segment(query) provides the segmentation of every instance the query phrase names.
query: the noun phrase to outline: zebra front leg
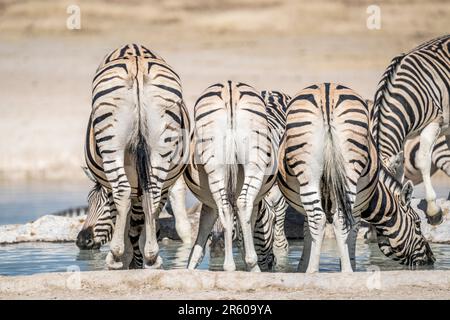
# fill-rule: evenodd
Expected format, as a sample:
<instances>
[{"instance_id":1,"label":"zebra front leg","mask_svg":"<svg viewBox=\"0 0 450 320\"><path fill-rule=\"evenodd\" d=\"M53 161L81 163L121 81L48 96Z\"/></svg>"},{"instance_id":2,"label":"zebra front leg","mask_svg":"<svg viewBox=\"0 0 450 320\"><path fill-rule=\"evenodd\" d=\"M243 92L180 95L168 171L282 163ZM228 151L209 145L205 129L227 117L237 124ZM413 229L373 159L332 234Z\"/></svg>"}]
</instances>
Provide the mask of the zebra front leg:
<instances>
[{"instance_id":1,"label":"zebra front leg","mask_svg":"<svg viewBox=\"0 0 450 320\"><path fill-rule=\"evenodd\" d=\"M354 216L354 224L351 229L349 235L347 239L347 248L348 246L350 260L353 271L356 271L356 244L357 236L359 231L360 223L361 218L359 214L355 215Z\"/></svg>"},{"instance_id":2,"label":"zebra front leg","mask_svg":"<svg viewBox=\"0 0 450 320\"><path fill-rule=\"evenodd\" d=\"M311 249L312 239L308 223L308 219L306 218L304 219L303 228L303 243L304 241L302 253L298 266L297 271L300 272L305 273L307 269L309 262L311 253Z\"/></svg>"},{"instance_id":3,"label":"zebra front leg","mask_svg":"<svg viewBox=\"0 0 450 320\"><path fill-rule=\"evenodd\" d=\"M285 221L286 213L288 205L287 206L286 200L279 189L277 185L274 185L270 191L271 204L273 204L272 208L274 212L275 217L274 230L274 236L273 245L274 251L276 256L283 256L287 254L289 249L289 246L285 232Z\"/></svg>"},{"instance_id":4,"label":"zebra front leg","mask_svg":"<svg viewBox=\"0 0 450 320\"><path fill-rule=\"evenodd\" d=\"M188 262L188 269L192 270L196 268L201 262L203 258L204 254L204 249L208 239L211 231L217 219L217 212L213 209L209 207L204 204L202 204L199 223L198 231L196 240L193 248L192 248Z\"/></svg>"},{"instance_id":5,"label":"zebra front leg","mask_svg":"<svg viewBox=\"0 0 450 320\"><path fill-rule=\"evenodd\" d=\"M144 223L144 214L141 201L135 199L132 203L132 207L131 211L129 236L133 250L133 259L129 265L129 269L142 269L143 265L143 259L142 252L140 246L140 239L142 234L142 230Z\"/></svg>"},{"instance_id":6,"label":"zebra front leg","mask_svg":"<svg viewBox=\"0 0 450 320\"><path fill-rule=\"evenodd\" d=\"M300 193L302 203L306 212L311 240L310 256L308 266L306 272L311 273L318 272L319 270L321 248L325 232L326 220L326 215L322 208L320 194L318 188L313 188L306 186Z\"/></svg>"},{"instance_id":7,"label":"zebra front leg","mask_svg":"<svg viewBox=\"0 0 450 320\"><path fill-rule=\"evenodd\" d=\"M425 190L425 196L427 203L427 208L426 213L428 221L431 225L439 225L443 220L442 215L442 211L436 203L436 194L432 186L430 173L433 147L440 132L440 125L436 122L432 122L423 129L420 135L420 144L417 156L417 168L421 171Z\"/></svg>"},{"instance_id":8,"label":"zebra front leg","mask_svg":"<svg viewBox=\"0 0 450 320\"><path fill-rule=\"evenodd\" d=\"M191 225L188 218L187 213L185 201L186 190L186 186L182 177L180 177L171 189L169 193L169 198L172 208L173 213L175 220L175 227L178 235L184 244L189 244L192 242L192 236Z\"/></svg>"}]
</instances>

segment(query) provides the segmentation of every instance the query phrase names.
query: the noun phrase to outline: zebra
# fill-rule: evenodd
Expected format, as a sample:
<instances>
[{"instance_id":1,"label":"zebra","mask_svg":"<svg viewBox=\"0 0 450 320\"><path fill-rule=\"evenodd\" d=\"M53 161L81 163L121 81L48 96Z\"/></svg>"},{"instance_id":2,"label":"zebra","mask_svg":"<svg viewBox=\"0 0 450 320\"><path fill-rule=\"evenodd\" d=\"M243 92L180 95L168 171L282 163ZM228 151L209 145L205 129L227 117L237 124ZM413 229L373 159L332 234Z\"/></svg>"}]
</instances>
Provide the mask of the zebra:
<instances>
[{"instance_id":1,"label":"zebra","mask_svg":"<svg viewBox=\"0 0 450 320\"><path fill-rule=\"evenodd\" d=\"M368 109L361 97L352 90L340 84L323 83L312 85L300 91L290 102L287 109L286 132L280 151L280 167L279 182L280 188L294 209L306 216L304 224L305 249L303 251L299 266L299 271L311 273L318 272L321 247L324 236L326 222L332 222L341 259L341 271L350 273L354 268L354 247L361 214L353 210L357 191L357 183L367 163L368 157L367 141L368 119Z\"/></svg>"},{"instance_id":2,"label":"zebra","mask_svg":"<svg viewBox=\"0 0 450 320\"><path fill-rule=\"evenodd\" d=\"M374 109L371 121L375 123L373 134L381 160L394 175L398 176L395 168L404 146L406 139L419 135L420 145L415 159L416 166L421 173L425 189L425 198L427 202L426 214L430 224L435 225L442 223L442 211L436 203L436 194L432 186L430 175L433 146L441 133L445 135L450 134L450 112L449 103L450 81L450 35L445 35L427 42L404 54L399 55L393 59L380 80L374 99Z\"/></svg>"},{"instance_id":3,"label":"zebra","mask_svg":"<svg viewBox=\"0 0 450 320\"><path fill-rule=\"evenodd\" d=\"M76 206L78 207L73 207L59 211L51 213L50 215L52 215L66 217L80 218L86 216L88 212L88 207L86 206Z\"/></svg>"},{"instance_id":4,"label":"zebra","mask_svg":"<svg viewBox=\"0 0 450 320\"><path fill-rule=\"evenodd\" d=\"M232 249L233 211L236 210L243 239L246 265L250 271L260 271L252 233L255 224L259 204L263 197L275 182L275 174L277 166L275 155L278 146L270 135L264 99L253 87L241 82L227 81L209 86L198 99L194 107L194 115L195 127L191 137L191 152L189 164L184 174L186 183L191 191L202 203L198 235L189 258L188 269L194 269L201 260L206 242L218 216L224 228L225 257L223 267L225 271L235 271Z\"/></svg>"},{"instance_id":5,"label":"zebra","mask_svg":"<svg viewBox=\"0 0 450 320\"><path fill-rule=\"evenodd\" d=\"M360 217L376 227L380 249L384 254L407 265L433 264L434 259L431 249L421 233L419 216L410 206L412 187L410 181L403 185L393 177L380 161L371 131L368 109L361 97L345 86L325 83L308 87L295 96L288 105L286 131L279 153L279 162L278 181L281 190L292 207L306 216L309 210L311 218L305 219L305 247L299 265L299 271L314 272L318 271L320 245L323 235L323 226L326 218L338 226L334 228L340 236L336 236L341 257L341 271L351 271L355 269L355 254L356 238ZM339 189L334 182L327 183L325 165L310 161L315 157L334 158L332 161L342 163L336 168L352 178L347 180L345 174L341 179L344 189L334 195L331 189ZM320 143L320 139L313 139L313 135L318 136L316 129L325 126L332 129L333 144L342 143L342 138L348 139L347 144L330 154L325 150L330 147L329 141ZM339 207L346 208L347 214L336 215L336 202ZM299 150L306 149L311 153L305 157L299 157ZM326 112L316 120L313 116L324 108ZM315 190L309 190L310 183L313 178L316 184ZM317 170L316 177L308 172ZM316 197L319 191L323 198ZM338 178L339 174L335 173L333 177ZM330 209L335 216L331 218Z\"/></svg>"},{"instance_id":6,"label":"zebra","mask_svg":"<svg viewBox=\"0 0 450 320\"><path fill-rule=\"evenodd\" d=\"M412 185L417 185L423 182L421 174L416 165L417 153L420 143L420 137L416 137L407 139L404 146L404 150L400 152L396 159L396 164L391 164L391 168L397 179L402 179L404 174L404 179L411 181ZM430 173L432 175L439 170L443 171L450 177L450 136L441 135L437 140L432 153L432 165ZM366 234L365 238L371 241L376 239L376 234L375 227L369 225L369 232ZM422 199L417 207L423 211L426 211L426 201ZM373 107L373 101L368 99L364 100L370 109L371 111ZM450 200L450 192L448 197Z\"/></svg>"},{"instance_id":7,"label":"zebra","mask_svg":"<svg viewBox=\"0 0 450 320\"><path fill-rule=\"evenodd\" d=\"M142 45L128 44L109 53L100 64L93 79L92 100L92 109L88 124L85 145L85 155L87 168L96 181L95 185L90 194L89 211L105 210L109 201L113 201L114 207L110 213L115 216L114 229L106 262L109 269L119 269L125 267L121 259L125 251L125 245L128 240L128 215L131 207L141 201L145 218L143 231L145 235L144 254L144 268L159 268L162 263L156 236L156 220L167 199L167 191L183 173L189 152L188 135L190 128L189 116L183 100L180 78L162 58Z\"/></svg>"}]
</instances>

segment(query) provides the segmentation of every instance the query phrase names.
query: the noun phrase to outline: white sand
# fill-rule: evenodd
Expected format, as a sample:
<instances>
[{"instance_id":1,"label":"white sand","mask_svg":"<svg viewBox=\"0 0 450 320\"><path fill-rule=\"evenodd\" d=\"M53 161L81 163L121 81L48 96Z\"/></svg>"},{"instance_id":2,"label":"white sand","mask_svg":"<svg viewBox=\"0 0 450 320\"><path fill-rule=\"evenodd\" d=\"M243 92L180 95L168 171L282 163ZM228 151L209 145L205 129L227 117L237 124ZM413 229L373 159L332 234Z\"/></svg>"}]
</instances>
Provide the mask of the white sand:
<instances>
[{"instance_id":1,"label":"white sand","mask_svg":"<svg viewBox=\"0 0 450 320\"><path fill-rule=\"evenodd\" d=\"M220 272L177 270L164 271L156 270L128 270L126 271L102 271L75 273L58 273L11 277L0 277L0 298L5 299L145 299L256 299L260 300L273 299L441 299L450 299L450 271L395 271L372 273L363 272L350 274L332 273L309 274L289 273L276 273Z\"/></svg>"}]
</instances>

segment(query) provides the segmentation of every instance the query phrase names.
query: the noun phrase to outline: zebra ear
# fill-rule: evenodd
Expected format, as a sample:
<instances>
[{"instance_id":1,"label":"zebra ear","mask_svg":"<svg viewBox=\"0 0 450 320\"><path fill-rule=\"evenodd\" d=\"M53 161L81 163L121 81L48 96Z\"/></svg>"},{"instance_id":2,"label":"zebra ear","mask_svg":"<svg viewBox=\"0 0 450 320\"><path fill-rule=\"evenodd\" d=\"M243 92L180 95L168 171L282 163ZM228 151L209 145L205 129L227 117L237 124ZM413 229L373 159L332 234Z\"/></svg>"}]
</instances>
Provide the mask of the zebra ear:
<instances>
[{"instance_id":1,"label":"zebra ear","mask_svg":"<svg viewBox=\"0 0 450 320\"><path fill-rule=\"evenodd\" d=\"M411 201L413 190L413 185L411 181L409 180L407 180L407 181L403 186L401 193L401 200L404 204L409 205Z\"/></svg>"},{"instance_id":2,"label":"zebra ear","mask_svg":"<svg viewBox=\"0 0 450 320\"><path fill-rule=\"evenodd\" d=\"M81 167L88 178L95 183L97 183L97 181L88 168L89 167L83 166Z\"/></svg>"},{"instance_id":3,"label":"zebra ear","mask_svg":"<svg viewBox=\"0 0 450 320\"><path fill-rule=\"evenodd\" d=\"M388 161L387 165L388 169L391 173L396 179L398 181L402 182L403 178L404 159L404 155L403 151L402 151L397 154L391 157Z\"/></svg>"}]
</instances>

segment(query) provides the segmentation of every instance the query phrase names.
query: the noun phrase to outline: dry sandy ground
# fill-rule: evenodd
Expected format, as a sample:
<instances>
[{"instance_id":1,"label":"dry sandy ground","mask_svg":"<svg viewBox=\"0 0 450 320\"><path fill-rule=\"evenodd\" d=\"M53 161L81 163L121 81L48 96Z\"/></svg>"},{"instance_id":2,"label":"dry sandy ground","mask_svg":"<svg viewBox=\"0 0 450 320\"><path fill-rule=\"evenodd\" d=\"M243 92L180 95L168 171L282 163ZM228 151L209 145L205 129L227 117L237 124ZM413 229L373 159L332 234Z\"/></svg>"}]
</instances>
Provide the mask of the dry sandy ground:
<instances>
[{"instance_id":1,"label":"dry sandy ground","mask_svg":"<svg viewBox=\"0 0 450 320\"><path fill-rule=\"evenodd\" d=\"M13 277L0 277L0 299L7 299L253 299L257 300L296 299L450 299L450 271L393 271L377 273L365 273L343 274L336 273L304 274L293 273L259 274L244 272L220 272L177 270L164 271L156 270L131 270L126 271L103 271L76 273L60 273Z\"/></svg>"},{"instance_id":2,"label":"dry sandy ground","mask_svg":"<svg viewBox=\"0 0 450 320\"><path fill-rule=\"evenodd\" d=\"M341 82L353 88L364 97L372 98L378 80L392 57L428 39L447 33L450 29L450 7L448 1L378 1L381 11L381 30L369 30L366 25L368 7L374 1L339 0L300 1L296 0L254 0L122 1L85 0L76 2L81 9L81 30L66 29L67 8L74 1L24 1L0 0L0 142L0 182L33 179L55 179L69 181L85 179L79 167L83 162L83 141L90 108L91 79L99 62L108 51L128 42L141 42L158 52L179 72L183 83L185 100L190 108L205 88L214 82L230 79L247 82L259 89L279 89L291 94L314 82Z\"/></svg>"}]
</instances>

